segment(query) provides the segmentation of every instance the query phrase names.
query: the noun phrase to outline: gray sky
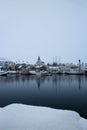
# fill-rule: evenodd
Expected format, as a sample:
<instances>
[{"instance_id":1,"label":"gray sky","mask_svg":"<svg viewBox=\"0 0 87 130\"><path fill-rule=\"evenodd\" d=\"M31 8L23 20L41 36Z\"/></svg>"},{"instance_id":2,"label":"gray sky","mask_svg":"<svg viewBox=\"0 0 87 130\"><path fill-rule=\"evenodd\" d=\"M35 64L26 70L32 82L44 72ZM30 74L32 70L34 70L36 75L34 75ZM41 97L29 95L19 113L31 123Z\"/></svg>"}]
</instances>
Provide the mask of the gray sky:
<instances>
[{"instance_id":1,"label":"gray sky","mask_svg":"<svg viewBox=\"0 0 87 130\"><path fill-rule=\"evenodd\" d=\"M21 60L27 61L31 63L35 63L38 56L41 56L42 60L46 61L51 62L53 61L53 57L57 56L57 58L61 57L61 62L72 62L77 63L77 60L80 58L83 62L87 62L87 0L0 0L0 57L4 57L9 58L12 60Z\"/></svg>"}]
</instances>

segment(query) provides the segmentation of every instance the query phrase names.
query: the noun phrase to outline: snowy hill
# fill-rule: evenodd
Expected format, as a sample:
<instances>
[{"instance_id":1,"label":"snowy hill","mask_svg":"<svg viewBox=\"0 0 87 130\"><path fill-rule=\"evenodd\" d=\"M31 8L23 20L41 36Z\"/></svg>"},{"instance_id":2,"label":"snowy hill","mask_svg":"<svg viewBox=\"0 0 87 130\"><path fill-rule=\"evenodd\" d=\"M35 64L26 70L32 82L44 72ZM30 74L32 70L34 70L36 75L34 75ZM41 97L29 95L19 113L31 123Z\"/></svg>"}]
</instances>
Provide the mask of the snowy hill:
<instances>
[{"instance_id":1,"label":"snowy hill","mask_svg":"<svg viewBox=\"0 0 87 130\"><path fill-rule=\"evenodd\" d=\"M13 104L4 108L0 108L0 130L87 130L87 120L80 117L78 113L71 111L61 110L57 110L49 108L43 107L30 106L19 104Z\"/></svg>"}]
</instances>

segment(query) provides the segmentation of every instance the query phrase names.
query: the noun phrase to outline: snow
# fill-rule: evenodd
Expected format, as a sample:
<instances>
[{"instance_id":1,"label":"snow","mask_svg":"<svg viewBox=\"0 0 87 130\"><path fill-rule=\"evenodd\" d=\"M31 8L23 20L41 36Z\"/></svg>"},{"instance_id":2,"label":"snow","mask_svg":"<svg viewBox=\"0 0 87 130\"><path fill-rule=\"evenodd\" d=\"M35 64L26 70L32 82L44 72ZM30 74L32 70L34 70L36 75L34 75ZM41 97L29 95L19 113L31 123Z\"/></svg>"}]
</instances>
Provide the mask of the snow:
<instances>
[{"instance_id":1,"label":"snow","mask_svg":"<svg viewBox=\"0 0 87 130\"><path fill-rule=\"evenodd\" d=\"M87 120L82 118L81 118L79 114L73 111L62 110L58 110L50 108L42 107L31 106L20 104L13 104L4 108L0 108L0 130L87 130Z\"/></svg>"}]
</instances>

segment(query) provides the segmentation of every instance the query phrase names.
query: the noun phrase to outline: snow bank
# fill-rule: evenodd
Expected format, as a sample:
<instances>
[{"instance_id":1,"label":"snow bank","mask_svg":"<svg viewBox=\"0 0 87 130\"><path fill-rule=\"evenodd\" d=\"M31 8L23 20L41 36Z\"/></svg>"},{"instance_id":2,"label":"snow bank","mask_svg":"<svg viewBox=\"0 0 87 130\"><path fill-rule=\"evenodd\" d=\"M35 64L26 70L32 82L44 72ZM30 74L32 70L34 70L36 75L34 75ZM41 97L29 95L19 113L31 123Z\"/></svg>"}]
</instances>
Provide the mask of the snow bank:
<instances>
[{"instance_id":1,"label":"snow bank","mask_svg":"<svg viewBox=\"0 0 87 130\"><path fill-rule=\"evenodd\" d=\"M4 108L0 108L0 130L87 130L87 120L80 117L78 113L71 111L61 110L57 110L49 108L43 107L30 106L19 104L13 104Z\"/></svg>"}]
</instances>

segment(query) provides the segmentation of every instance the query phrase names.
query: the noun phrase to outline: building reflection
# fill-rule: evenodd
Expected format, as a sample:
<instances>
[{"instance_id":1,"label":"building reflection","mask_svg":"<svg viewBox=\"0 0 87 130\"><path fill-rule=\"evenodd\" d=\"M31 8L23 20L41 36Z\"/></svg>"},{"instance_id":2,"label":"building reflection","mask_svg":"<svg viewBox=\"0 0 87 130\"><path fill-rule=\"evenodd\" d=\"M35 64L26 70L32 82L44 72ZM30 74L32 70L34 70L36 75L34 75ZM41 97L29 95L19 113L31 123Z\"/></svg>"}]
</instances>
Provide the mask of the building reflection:
<instances>
[{"instance_id":1,"label":"building reflection","mask_svg":"<svg viewBox=\"0 0 87 130\"><path fill-rule=\"evenodd\" d=\"M83 83L87 83L87 77L78 75L79 76L69 75L61 75L45 76L34 76L36 75L28 76L17 76L13 75L13 76L2 77L1 75L0 79L0 83L4 83L3 84L7 83L11 83L15 82L19 84L21 81L21 84L25 85L26 83L29 87L30 82L32 85L33 81L36 85L39 91L41 87L43 84L43 86L47 84L48 86L52 86L54 90L55 89L56 91L60 91L62 89L60 88L67 87L71 87L75 86L78 87L79 91L81 88Z\"/></svg>"}]
</instances>

